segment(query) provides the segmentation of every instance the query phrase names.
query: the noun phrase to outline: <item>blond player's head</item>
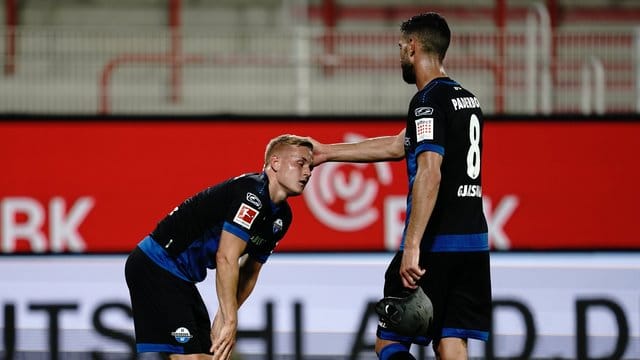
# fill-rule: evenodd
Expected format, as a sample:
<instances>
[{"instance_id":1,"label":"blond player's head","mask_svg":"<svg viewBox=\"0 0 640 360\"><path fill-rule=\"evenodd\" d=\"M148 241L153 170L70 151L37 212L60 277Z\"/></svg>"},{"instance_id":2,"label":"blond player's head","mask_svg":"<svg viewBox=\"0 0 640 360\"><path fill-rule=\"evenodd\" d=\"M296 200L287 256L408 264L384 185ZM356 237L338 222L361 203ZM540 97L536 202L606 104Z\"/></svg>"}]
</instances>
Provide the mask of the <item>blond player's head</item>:
<instances>
[{"instance_id":1,"label":"blond player's head","mask_svg":"<svg viewBox=\"0 0 640 360\"><path fill-rule=\"evenodd\" d=\"M310 178L313 164L313 144L307 138L289 134L285 134L273 138L266 147L264 162L264 170L270 181L270 187L272 183L282 189L287 196L293 196L301 194Z\"/></svg>"}]
</instances>

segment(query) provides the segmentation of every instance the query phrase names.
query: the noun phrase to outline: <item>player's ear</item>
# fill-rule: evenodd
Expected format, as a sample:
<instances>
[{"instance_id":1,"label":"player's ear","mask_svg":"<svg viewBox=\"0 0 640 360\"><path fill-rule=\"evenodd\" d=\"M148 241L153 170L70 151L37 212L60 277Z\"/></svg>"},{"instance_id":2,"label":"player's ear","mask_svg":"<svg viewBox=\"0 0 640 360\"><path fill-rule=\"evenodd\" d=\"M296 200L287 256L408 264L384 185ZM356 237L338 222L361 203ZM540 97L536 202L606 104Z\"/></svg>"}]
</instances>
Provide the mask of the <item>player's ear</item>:
<instances>
[{"instance_id":1,"label":"player's ear","mask_svg":"<svg viewBox=\"0 0 640 360\"><path fill-rule=\"evenodd\" d=\"M276 172L279 170L280 164L280 160L278 156L274 154L270 157L269 165L271 169L275 172Z\"/></svg>"},{"instance_id":2,"label":"player's ear","mask_svg":"<svg viewBox=\"0 0 640 360\"><path fill-rule=\"evenodd\" d=\"M414 37L410 37L408 43L408 55L413 57L416 51L417 43L415 38Z\"/></svg>"}]
</instances>

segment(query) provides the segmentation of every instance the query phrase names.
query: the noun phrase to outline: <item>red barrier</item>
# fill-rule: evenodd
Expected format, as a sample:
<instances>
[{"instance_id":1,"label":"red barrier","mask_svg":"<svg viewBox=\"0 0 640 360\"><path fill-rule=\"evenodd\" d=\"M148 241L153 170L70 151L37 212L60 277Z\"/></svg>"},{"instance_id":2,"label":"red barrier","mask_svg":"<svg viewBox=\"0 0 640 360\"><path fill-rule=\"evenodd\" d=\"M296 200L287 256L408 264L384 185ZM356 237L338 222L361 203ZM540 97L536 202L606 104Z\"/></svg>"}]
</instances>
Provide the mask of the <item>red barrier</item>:
<instances>
[{"instance_id":1,"label":"red barrier","mask_svg":"<svg viewBox=\"0 0 640 360\"><path fill-rule=\"evenodd\" d=\"M237 174L261 170L264 147L270 138L284 132L313 136L324 142L347 141L363 137L398 133L404 121L268 121L166 122L0 122L0 244L2 252L127 252L155 226L156 222L186 197L212 184ZM552 250L557 249L640 249L635 222L639 212L640 192L636 189L640 175L635 150L640 133L640 122L490 122L485 125L483 189L492 245L498 249ZM278 247L278 251L378 251L395 248L404 222L404 205L407 183L403 162L376 164L327 164L317 167L305 195L290 200L295 219L289 234Z\"/></svg>"}]
</instances>

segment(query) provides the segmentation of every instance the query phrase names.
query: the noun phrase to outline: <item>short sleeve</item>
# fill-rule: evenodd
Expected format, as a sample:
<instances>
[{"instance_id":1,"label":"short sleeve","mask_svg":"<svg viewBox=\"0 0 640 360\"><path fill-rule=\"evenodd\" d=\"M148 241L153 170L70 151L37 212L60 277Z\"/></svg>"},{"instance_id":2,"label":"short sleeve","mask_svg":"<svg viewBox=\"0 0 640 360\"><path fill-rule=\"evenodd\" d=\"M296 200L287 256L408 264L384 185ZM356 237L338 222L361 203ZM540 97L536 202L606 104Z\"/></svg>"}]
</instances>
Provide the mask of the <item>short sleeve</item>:
<instances>
[{"instance_id":1,"label":"short sleeve","mask_svg":"<svg viewBox=\"0 0 640 360\"><path fill-rule=\"evenodd\" d=\"M410 108L406 129L406 134L409 138L413 151L416 155L425 151L432 151L444 155L445 145L445 114L436 106L430 103L427 98L424 102L416 98L415 105Z\"/></svg>"}]
</instances>

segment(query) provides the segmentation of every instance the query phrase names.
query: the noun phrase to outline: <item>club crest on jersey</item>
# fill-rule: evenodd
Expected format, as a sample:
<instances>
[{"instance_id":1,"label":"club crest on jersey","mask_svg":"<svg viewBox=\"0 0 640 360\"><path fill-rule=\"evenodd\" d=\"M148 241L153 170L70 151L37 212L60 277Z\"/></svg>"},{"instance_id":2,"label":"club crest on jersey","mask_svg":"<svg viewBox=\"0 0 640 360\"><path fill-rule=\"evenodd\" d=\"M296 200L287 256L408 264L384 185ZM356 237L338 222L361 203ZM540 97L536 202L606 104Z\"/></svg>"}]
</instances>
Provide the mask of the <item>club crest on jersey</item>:
<instances>
[{"instance_id":1,"label":"club crest on jersey","mask_svg":"<svg viewBox=\"0 0 640 360\"><path fill-rule=\"evenodd\" d=\"M433 108L429 107L419 107L414 110L415 117L427 115L432 115L433 113Z\"/></svg>"},{"instance_id":2,"label":"club crest on jersey","mask_svg":"<svg viewBox=\"0 0 640 360\"><path fill-rule=\"evenodd\" d=\"M257 209L260 209L262 206L260 199L254 194L249 192L249 193L246 194L246 200L257 207Z\"/></svg>"},{"instance_id":3,"label":"club crest on jersey","mask_svg":"<svg viewBox=\"0 0 640 360\"><path fill-rule=\"evenodd\" d=\"M248 205L244 203L242 203L235 216L233 220L236 223L247 229L250 229L252 224L257 217L259 213L259 211Z\"/></svg>"},{"instance_id":4,"label":"club crest on jersey","mask_svg":"<svg viewBox=\"0 0 640 360\"><path fill-rule=\"evenodd\" d=\"M282 231L283 226L283 222L282 219L276 219L273 224L273 233L275 234L281 231Z\"/></svg>"},{"instance_id":5,"label":"club crest on jersey","mask_svg":"<svg viewBox=\"0 0 640 360\"><path fill-rule=\"evenodd\" d=\"M434 140L433 118L421 118L415 120L416 136L417 143L426 140Z\"/></svg>"},{"instance_id":6,"label":"club crest on jersey","mask_svg":"<svg viewBox=\"0 0 640 360\"><path fill-rule=\"evenodd\" d=\"M183 327L180 327L173 332L171 332L171 336L175 338L177 342L181 343L185 343L189 341L193 336L192 336L187 328Z\"/></svg>"}]
</instances>

